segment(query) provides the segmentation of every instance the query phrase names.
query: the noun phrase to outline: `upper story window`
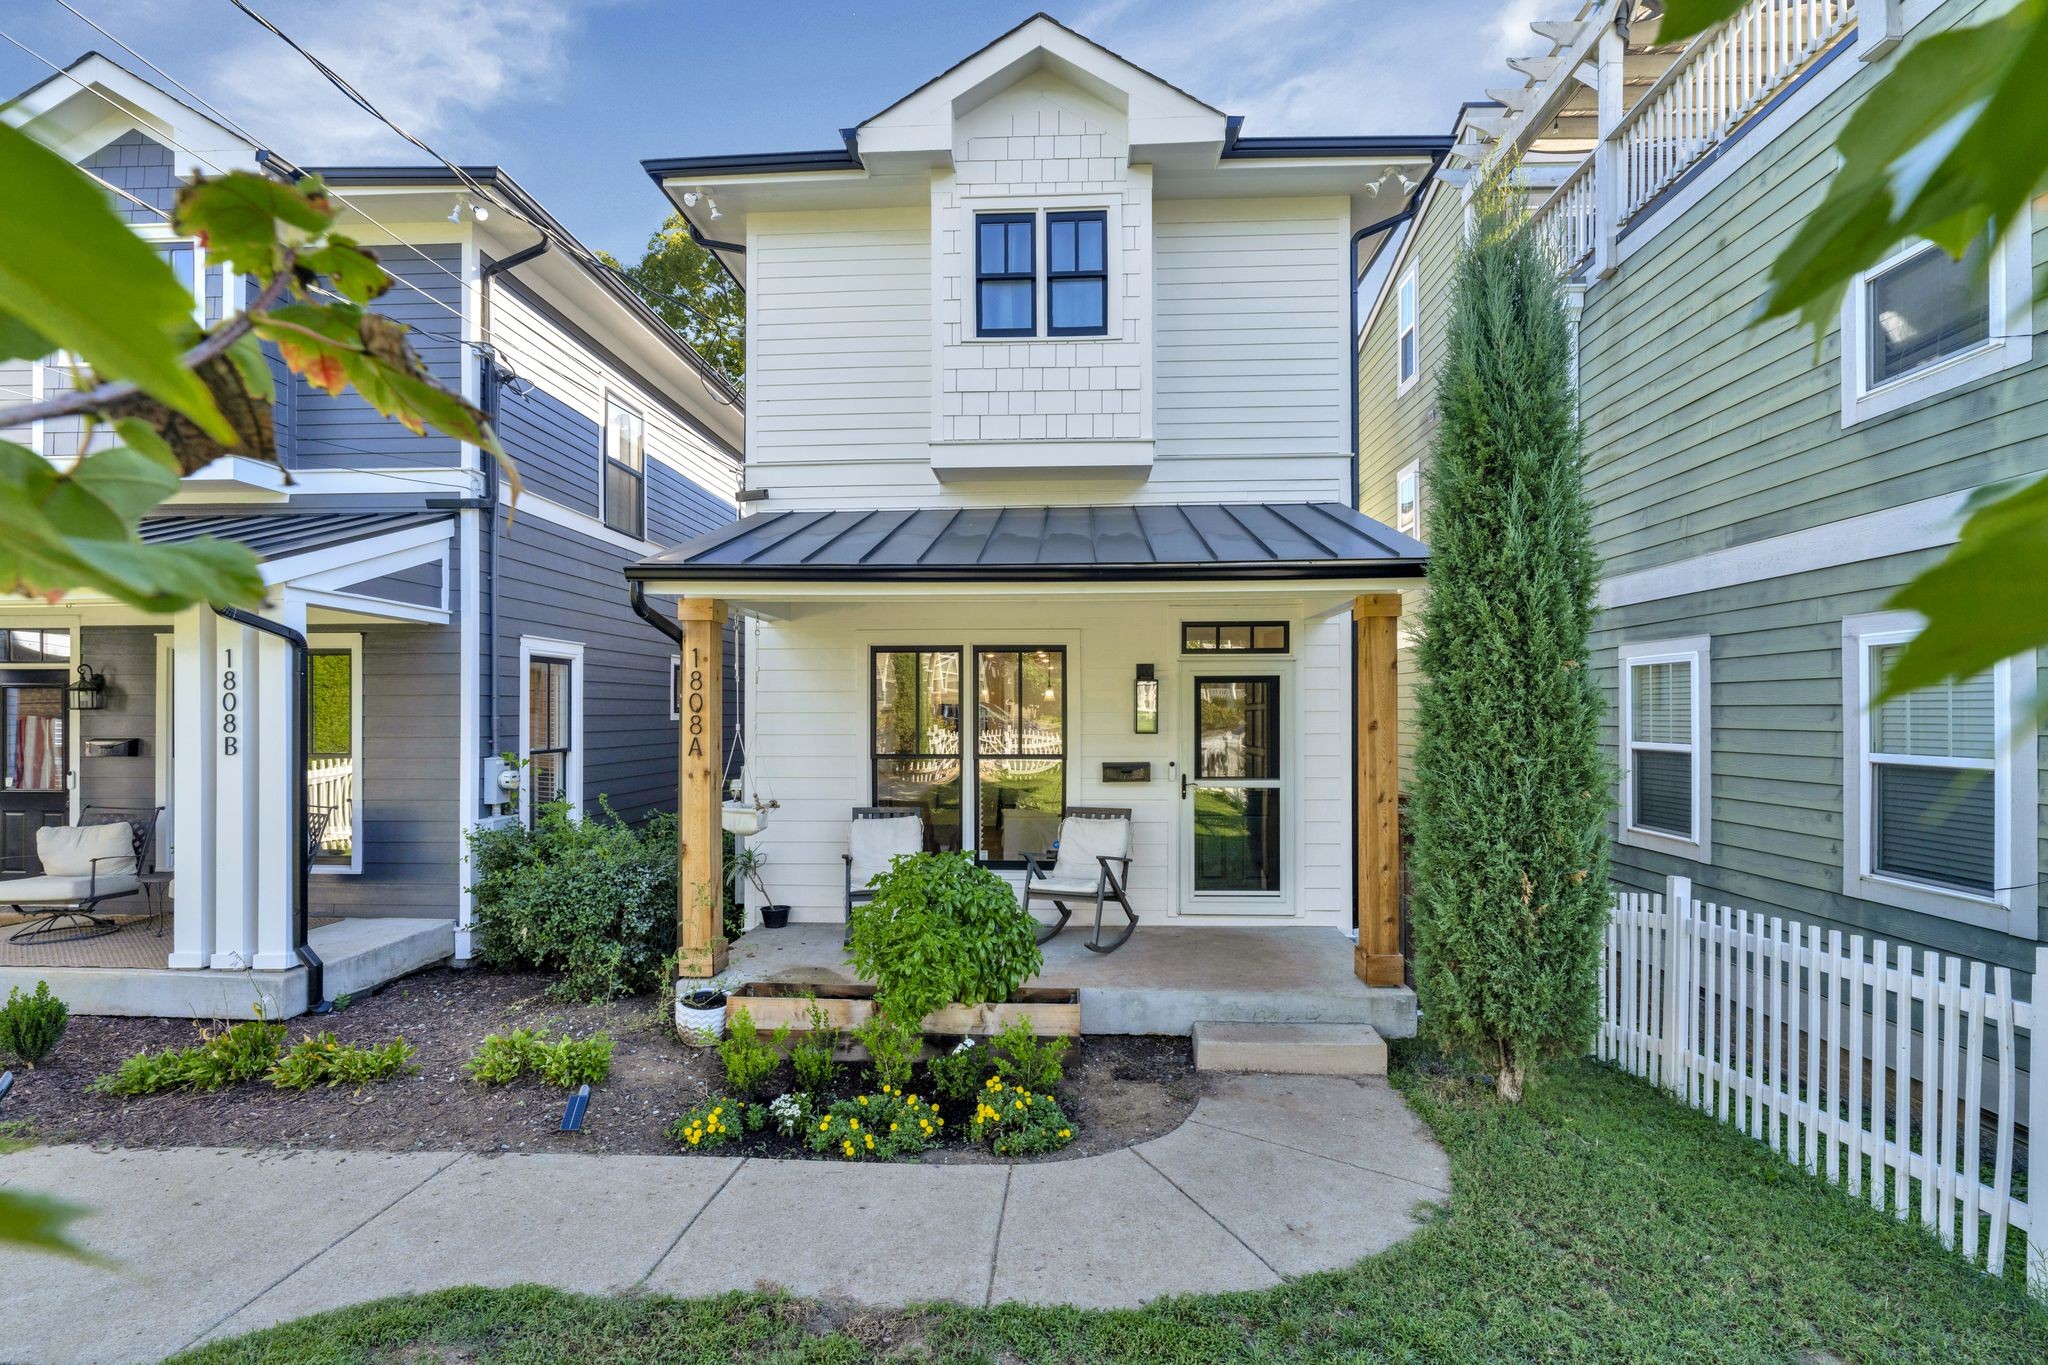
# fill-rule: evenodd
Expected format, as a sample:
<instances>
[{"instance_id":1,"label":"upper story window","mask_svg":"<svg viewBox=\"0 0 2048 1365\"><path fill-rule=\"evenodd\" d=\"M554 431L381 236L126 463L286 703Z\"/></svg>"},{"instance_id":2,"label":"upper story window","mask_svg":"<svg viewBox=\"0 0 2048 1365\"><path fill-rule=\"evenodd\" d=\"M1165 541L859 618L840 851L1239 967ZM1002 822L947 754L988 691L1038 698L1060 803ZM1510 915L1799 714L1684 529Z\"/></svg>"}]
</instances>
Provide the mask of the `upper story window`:
<instances>
[{"instance_id":1,"label":"upper story window","mask_svg":"<svg viewBox=\"0 0 2048 1365\"><path fill-rule=\"evenodd\" d=\"M1415 265L1411 265L1401 278L1397 288L1397 392L1404 392L1413 385L1419 374L1418 278Z\"/></svg>"},{"instance_id":2,"label":"upper story window","mask_svg":"<svg viewBox=\"0 0 2048 1365\"><path fill-rule=\"evenodd\" d=\"M1036 331L1036 294L1035 215L1030 213L1002 213L976 215L976 282L977 334L986 337L1032 336Z\"/></svg>"},{"instance_id":3,"label":"upper story window","mask_svg":"<svg viewBox=\"0 0 2048 1365\"><path fill-rule=\"evenodd\" d=\"M607 395L602 464L602 517L606 527L637 539L644 538L645 511L644 419L638 412Z\"/></svg>"},{"instance_id":4,"label":"upper story window","mask_svg":"<svg viewBox=\"0 0 2048 1365\"><path fill-rule=\"evenodd\" d=\"M1047 213L1047 268L1048 334L1055 336L1103 335L1107 329L1107 214L1097 211Z\"/></svg>"},{"instance_id":5,"label":"upper story window","mask_svg":"<svg viewBox=\"0 0 2048 1365\"><path fill-rule=\"evenodd\" d=\"M1902 613L1880 613L1844 622L1845 784L1844 894L1990 927L2004 925L2016 888L2031 907L2035 866L2036 774L2027 705L2018 702L2015 670L2031 675L2031 655L1967 679L1949 681L1873 704L1918 629L1918 619Z\"/></svg>"},{"instance_id":6,"label":"upper story window","mask_svg":"<svg viewBox=\"0 0 2048 1365\"><path fill-rule=\"evenodd\" d=\"M1399 471L1396 477L1396 508L1395 529L1404 534L1412 536L1419 536L1419 461L1412 461Z\"/></svg>"},{"instance_id":7,"label":"upper story window","mask_svg":"<svg viewBox=\"0 0 2048 1365\"><path fill-rule=\"evenodd\" d=\"M1624 644L1619 648L1622 746L1621 842L1701 859L1709 856L1710 753L1708 719L1710 641L1705 636L1681 640Z\"/></svg>"},{"instance_id":8,"label":"upper story window","mask_svg":"<svg viewBox=\"0 0 2048 1365\"><path fill-rule=\"evenodd\" d=\"M1937 245L1924 241L1907 244L1856 279L1845 296L1842 312L1842 420L1844 427L1979 380L2031 359L2031 227L2024 210L1997 243L1987 234L1958 261Z\"/></svg>"}]
</instances>

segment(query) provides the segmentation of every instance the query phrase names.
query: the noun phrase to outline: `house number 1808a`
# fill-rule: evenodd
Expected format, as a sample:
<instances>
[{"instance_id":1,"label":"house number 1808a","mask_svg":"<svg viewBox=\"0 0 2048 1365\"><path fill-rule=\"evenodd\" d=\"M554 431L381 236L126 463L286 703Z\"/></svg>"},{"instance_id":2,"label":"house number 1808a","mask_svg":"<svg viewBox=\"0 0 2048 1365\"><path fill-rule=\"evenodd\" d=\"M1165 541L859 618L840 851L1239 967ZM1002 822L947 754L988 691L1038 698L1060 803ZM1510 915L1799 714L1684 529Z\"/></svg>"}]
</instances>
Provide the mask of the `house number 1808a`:
<instances>
[{"instance_id":1,"label":"house number 1808a","mask_svg":"<svg viewBox=\"0 0 2048 1365\"><path fill-rule=\"evenodd\" d=\"M688 757L699 758L704 756L703 744L705 697L700 651L693 647L691 651L691 666L686 683L686 731L688 742L686 753Z\"/></svg>"},{"instance_id":2,"label":"house number 1808a","mask_svg":"<svg viewBox=\"0 0 2048 1365\"><path fill-rule=\"evenodd\" d=\"M222 741L222 755L227 756L239 756L238 675L234 665L233 650L225 650L225 663L220 680L220 725Z\"/></svg>"}]
</instances>

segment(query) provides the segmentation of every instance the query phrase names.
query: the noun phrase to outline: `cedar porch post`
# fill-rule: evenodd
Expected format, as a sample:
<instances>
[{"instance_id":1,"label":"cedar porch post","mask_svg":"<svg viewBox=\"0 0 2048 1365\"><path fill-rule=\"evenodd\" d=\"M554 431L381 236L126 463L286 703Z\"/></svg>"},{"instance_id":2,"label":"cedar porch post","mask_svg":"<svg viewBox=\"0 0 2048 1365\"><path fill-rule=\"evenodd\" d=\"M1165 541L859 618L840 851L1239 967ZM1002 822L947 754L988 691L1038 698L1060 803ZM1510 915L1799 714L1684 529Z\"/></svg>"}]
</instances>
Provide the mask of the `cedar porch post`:
<instances>
[{"instance_id":1,"label":"cedar porch post","mask_svg":"<svg viewBox=\"0 0 2048 1365\"><path fill-rule=\"evenodd\" d=\"M1399 986L1405 983L1398 908L1400 889L1397 623L1402 609L1398 592L1357 596L1353 610L1356 644L1357 849L1355 878L1359 937L1353 956L1356 975L1369 986Z\"/></svg>"},{"instance_id":2,"label":"cedar porch post","mask_svg":"<svg viewBox=\"0 0 2048 1365\"><path fill-rule=\"evenodd\" d=\"M683 632L679 698L678 975L682 978L712 978L727 964L722 911L724 881L722 819L722 640L727 608L721 600L685 598L678 602L678 618Z\"/></svg>"}]
</instances>

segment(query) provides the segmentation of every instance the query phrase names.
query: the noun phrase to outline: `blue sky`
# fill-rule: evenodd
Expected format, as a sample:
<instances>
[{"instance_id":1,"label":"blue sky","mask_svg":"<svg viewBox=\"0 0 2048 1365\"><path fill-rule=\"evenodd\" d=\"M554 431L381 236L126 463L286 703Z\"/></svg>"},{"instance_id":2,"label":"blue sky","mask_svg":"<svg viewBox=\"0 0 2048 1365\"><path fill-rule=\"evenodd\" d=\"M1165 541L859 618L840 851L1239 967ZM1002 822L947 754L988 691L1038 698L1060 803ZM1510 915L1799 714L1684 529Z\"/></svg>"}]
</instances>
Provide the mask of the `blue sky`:
<instances>
[{"instance_id":1,"label":"blue sky","mask_svg":"<svg viewBox=\"0 0 2048 1365\"><path fill-rule=\"evenodd\" d=\"M858 122L1032 13L1039 5L979 0L854 5L791 0L255 0L251 2L348 78L390 115L455 160L500 163L586 241L631 259L663 215L663 201L637 168L642 157L834 146L837 128ZM1534 0L1088 0L1050 13L1210 103L1247 117L1248 133L1406 133L1445 131L1459 101L1509 81L1505 58L1540 49L1526 22L1543 15ZM222 0L69 0L72 5L296 161L414 162L421 158L340 99L298 57ZM50 0L12 0L0 9L0 29L60 65L91 47L140 70L133 59ZM36 59L0 42L0 89L11 94L50 74Z\"/></svg>"}]
</instances>

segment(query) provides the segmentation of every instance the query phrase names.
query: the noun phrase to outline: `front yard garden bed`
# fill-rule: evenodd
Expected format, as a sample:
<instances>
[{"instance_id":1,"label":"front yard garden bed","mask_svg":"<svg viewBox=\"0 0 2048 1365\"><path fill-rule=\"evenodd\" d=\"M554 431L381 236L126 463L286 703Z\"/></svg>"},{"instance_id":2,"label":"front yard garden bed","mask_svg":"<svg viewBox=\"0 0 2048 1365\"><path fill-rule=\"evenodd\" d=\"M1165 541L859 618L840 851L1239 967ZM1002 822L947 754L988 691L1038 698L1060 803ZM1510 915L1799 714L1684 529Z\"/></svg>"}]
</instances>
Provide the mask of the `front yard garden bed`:
<instances>
[{"instance_id":1,"label":"front yard garden bed","mask_svg":"<svg viewBox=\"0 0 2048 1365\"><path fill-rule=\"evenodd\" d=\"M679 1145L664 1132L679 1115L728 1090L720 1054L682 1045L652 996L592 1005L567 1004L544 994L555 977L537 972L438 969L400 981L325 1018L288 1021L285 1048L328 1030L341 1042L377 1046L403 1036L419 1071L365 1086L283 1091L259 1082L199 1093L174 1092L129 1099L90 1091L91 1083L139 1052L195 1043L200 1030L192 1021L74 1016L56 1049L31 1071L17 1066L17 1086L0 1110L0 1120L23 1125L34 1140L148 1148L190 1146L671 1154ZM1077 1135L1060 1157L1107 1151L1169 1132L1186 1119L1203 1090L1185 1039L1102 1037L1082 1040L1068 1056L1059 1096ZM567 1093L533 1078L483 1086L466 1069L484 1036L520 1028L586 1037L602 1030L613 1040L610 1076L595 1087L582 1132L558 1131ZM727 1154L815 1155L769 1132L725 1148ZM922 1155L925 1161L991 1160L988 1154L947 1145ZM848 1061L840 1087L851 1095L864 1068ZM764 1100L789 1087L786 1064L764 1092Z\"/></svg>"}]
</instances>

